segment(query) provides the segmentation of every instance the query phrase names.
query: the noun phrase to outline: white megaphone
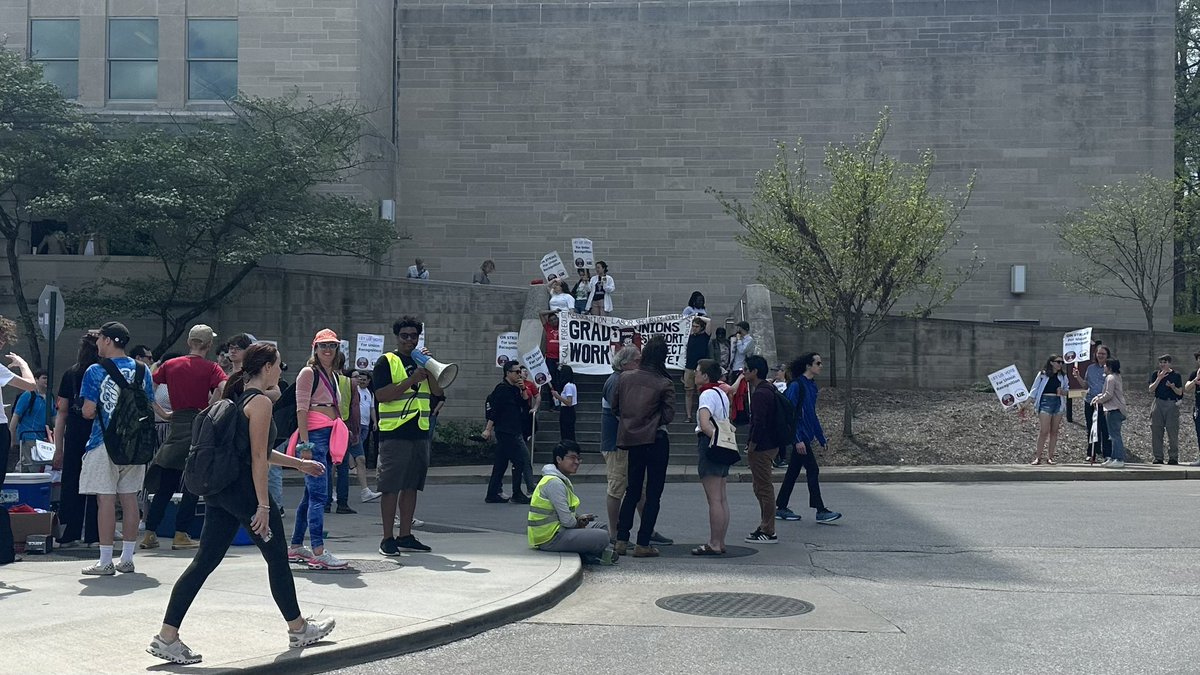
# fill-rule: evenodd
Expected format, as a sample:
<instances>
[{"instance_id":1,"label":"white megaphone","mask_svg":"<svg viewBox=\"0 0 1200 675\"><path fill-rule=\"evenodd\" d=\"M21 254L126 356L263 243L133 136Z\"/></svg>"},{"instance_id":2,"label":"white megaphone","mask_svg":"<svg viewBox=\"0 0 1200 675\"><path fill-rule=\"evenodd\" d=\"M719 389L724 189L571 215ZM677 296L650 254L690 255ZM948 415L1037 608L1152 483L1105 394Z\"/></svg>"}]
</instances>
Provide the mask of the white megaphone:
<instances>
[{"instance_id":1,"label":"white megaphone","mask_svg":"<svg viewBox=\"0 0 1200 675\"><path fill-rule=\"evenodd\" d=\"M412 358L417 365L425 369L431 374L442 389L448 388L456 378L459 368L455 363L444 364L417 350L412 351Z\"/></svg>"}]
</instances>

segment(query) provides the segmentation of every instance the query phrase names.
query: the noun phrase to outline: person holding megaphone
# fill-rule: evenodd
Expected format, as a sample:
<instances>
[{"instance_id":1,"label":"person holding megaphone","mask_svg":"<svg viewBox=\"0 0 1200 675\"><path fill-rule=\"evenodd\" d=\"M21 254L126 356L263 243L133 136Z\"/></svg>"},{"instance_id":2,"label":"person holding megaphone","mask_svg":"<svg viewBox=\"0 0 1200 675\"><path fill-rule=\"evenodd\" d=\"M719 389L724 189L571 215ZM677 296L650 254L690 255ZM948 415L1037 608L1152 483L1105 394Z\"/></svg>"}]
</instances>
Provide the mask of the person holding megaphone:
<instances>
[{"instance_id":1,"label":"person holding megaphone","mask_svg":"<svg viewBox=\"0 0 1200 675\"><path fill-rule=\"evenodd\" d=\"M443 388L453 380L458 368L453 364L443 365L415 350L424 326L416 317L405 315L393 323L392 330L397 339L397 349L383 355L375 365L372 378L378 403L378 459L377 490L383 494L380 502L384 533L378 551L385 556L400 556L400 549L429 552L431 548L421 543L411 532L418 492L424 488L430 460L430 426L432 397L443 395ZM399 536L393 536L397 528Z\"/></svg>"}]
</instances>

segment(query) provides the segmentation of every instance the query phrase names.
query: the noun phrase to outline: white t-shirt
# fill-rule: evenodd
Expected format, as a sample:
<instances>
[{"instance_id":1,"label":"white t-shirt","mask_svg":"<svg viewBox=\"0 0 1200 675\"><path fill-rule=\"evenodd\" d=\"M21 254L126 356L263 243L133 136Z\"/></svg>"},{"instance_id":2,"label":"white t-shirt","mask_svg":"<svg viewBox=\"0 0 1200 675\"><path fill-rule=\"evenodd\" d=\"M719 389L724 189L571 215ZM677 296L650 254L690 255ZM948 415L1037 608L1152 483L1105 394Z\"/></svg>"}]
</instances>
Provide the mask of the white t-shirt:
<instances>
[{"instance_id":1,"label":"white t-shirt","mask_svg":"<svg viewBox=\"0 0 1200 675\"><path fill-rule=\"evenodd\" d=\"M702 433L699 423L699 410L707 408L709 410L714 422L729 419L729 401L725 393L718 388L711 388L704 391L700 394L697 412L697 420L696 433Z\"/></svg>"},{"instance_id":2,"label":"white t-shirt","mask_svg":"<svg viewBox=\"0 0 1200 675\"><path fill-rule=\"evenodd\" d=\"M7 385L10 381L16 377L15 373L6 367L0 367L0 424L7 424L8 420L6 405L3 400L3 386Z\"/></svg>"},{"instance_id":3,"label":"white t-shirt","mask_svg":"<svg viewBox=\"0 0 1200 675\"><path fill-rule=\"evenodd\" d=\"M569 310L573 310L575 306L573 296L566 293L553 294L549 302L549 309L554 311Z\"/></svg>"},{"instance_id":4,"label":"white t-shirt","mask_svg":"<svg viewBox=\"0 0 1200 675\"><path fill-rule=\"evenodd\" d=\"M574 406L578 404L577 386L573 383L568 383L563 385L561 395L565 398L570 398L572 403L568 404L564 403L562 405Z\"/></svg>"},{"instance_id":5,"label":"white t-shirt","mask_svg":"<svg viewBox=\"0 0 1200 675\"><path fill-rule=\"evenodd\" d=\"M371 414L374 407L374 401L373 394L369 388L359 388L358 393L360 397L360 426L369 426L371 422Z\"/></svg>"}]
</instances>

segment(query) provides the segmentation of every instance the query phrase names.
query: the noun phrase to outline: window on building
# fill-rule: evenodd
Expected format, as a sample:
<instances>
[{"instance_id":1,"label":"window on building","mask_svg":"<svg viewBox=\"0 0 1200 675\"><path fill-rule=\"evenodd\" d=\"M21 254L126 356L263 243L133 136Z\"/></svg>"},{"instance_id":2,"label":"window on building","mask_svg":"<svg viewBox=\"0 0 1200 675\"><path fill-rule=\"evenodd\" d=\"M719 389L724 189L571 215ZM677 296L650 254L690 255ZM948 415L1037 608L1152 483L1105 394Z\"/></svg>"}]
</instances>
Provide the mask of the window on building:
<instances>
[{"instance_id":1,"label":"window on building","mask_svg":"<svg viewBox=\"0 0 1200 675\"><path fill-rule=\"evenodd\" d=\"M188 100L227 100L237 95L238 28L236 19L196 19L188 21Z\"/></svg>"},{"instance_id":2,"label":"window on building","mask_svg":"<svg viewBox=\"0 0 1200 675\"><path fill-rule=\"evenodd\" d=\"M109 100L154 100L157 96L158 70L158 27L156 19L110 19L108 32Z\"/></svg>"},{"instance_id":3,"label":"window on building","mask_svg":"<svg viewBox=\"0 0 1200 675\"><path fill-rule=\"evenodd\" d=\"M79 22L75 19L63 19L45 20L39 19L30 21L29 59L42 65L44 79L56 85L64 97L73 99L78 97L78 82Z\"/></svg>"}]
</instances>

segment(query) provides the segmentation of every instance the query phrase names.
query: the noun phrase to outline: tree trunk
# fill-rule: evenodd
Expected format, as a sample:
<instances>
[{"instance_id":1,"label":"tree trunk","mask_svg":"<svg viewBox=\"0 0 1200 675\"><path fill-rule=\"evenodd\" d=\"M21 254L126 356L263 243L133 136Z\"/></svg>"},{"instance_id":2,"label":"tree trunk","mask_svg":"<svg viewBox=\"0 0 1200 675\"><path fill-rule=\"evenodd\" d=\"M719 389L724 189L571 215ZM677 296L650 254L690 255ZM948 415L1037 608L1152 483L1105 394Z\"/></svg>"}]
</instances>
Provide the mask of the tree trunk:
<instances>
[{"instance_id":1,"label":"tree trunk","mask_svg":"<svg viewBox=\"0 0 1200 675\"><path fill-rule=\"evenodd\" d=\"M854 375L857 350L853 347L854 343L855 329L847 326L844 345L847 359L844 374L844 383L843 400L844 404L843 415L843 426L842 433L843 437L848 439L853 438L853 418L855 410L854 391Z\"/></svg>"},{"instance_id":2,"label":"tree trunk","mask_svg":"<svg viewBox=\"0 0 1200 675\"><path fill-rule=\"evenodd\" d=\"M189 323L224 300L257 266L257 262L245 263L238 271L220 290L197 303L191 309L176 317L171 318L163 317L164 336L153 350L156 354L165 352L190 328Z\"/></svg>"},{"instance_id":3,"label":"tree trunk","mask_svg":"<svg viewBox=\"0 0 1200 675\"><path fill-rule=\"evenodd\" d=\"M30 360L35 368L41 368L43 363L39 340L40 332L23 290L23 283L20 271L17 250L18 231L12 236L7 238L6 253L14 297L25 333L28 338ZM55 345L49 345L48 349L53 349Z\"/></svg>"},{"instance_id":4,"label":"tree trunk","mask_svg":"<svg viewBox=\"0 0 1200 675\"><path fill-rule=\"evenodd\" d=\"M1147 324L1148 350L1148 354L1147 367L1152 370L1156 364L1156 338L1153 321L1154 319L1154 308L1144 309Z\"/></svg>"},{"instance_id":5,"label":"tree trunk","mask_svg":"<svg viewBox=\"0 0 1200 675\"><path fill-rule=\"evenodd\" d=\"M829 351L826 357L829 366L829 375L830 381L829 386L837 388L837 370L836 345L835 336L831 330L828 337L828 343Z\"/></svg>"}]
</instances>

